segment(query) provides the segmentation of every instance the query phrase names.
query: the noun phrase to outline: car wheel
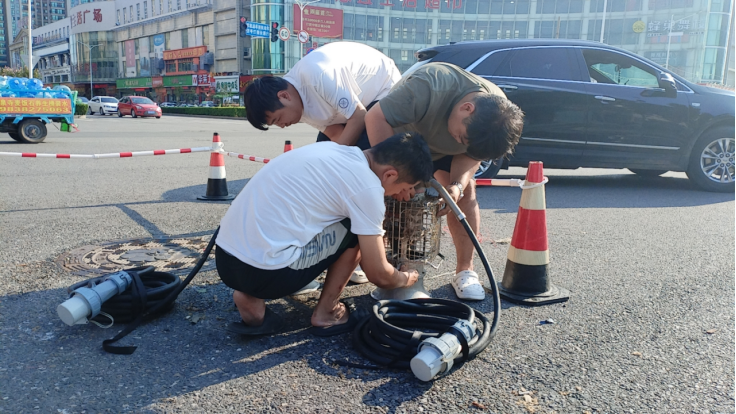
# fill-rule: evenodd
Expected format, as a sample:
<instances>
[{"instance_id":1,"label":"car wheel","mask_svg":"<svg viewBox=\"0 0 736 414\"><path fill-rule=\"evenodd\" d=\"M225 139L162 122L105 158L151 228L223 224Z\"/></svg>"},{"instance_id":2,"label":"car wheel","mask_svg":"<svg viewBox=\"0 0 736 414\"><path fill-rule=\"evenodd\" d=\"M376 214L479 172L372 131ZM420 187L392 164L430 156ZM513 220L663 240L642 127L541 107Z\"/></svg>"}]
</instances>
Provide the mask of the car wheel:
<instances>
[{"instance_id":1,"label":"car wheel","mask_svg":"<svg viewBox=\"0 0 736 414\"><path fill-rule=\"evenodd\" d=\"M19 142L28 143L39 143L43 141L47 134L47 129L45 125L42 121L35 119L26 119L20 123L18 128Z\"/></svg>"},{"instance_id":2,"label":"car wheel","mask_svg":"<svg viewBox=\"0 0 736 414\"><path fill-rule=\"evenodd\" d=\"M106 115L103 108L102 110L101 108L100 113L101 114L99 115L104 116Z\"/></svg>"},{"instance_id":3,"label":"car wheel","mask_svg":"<svg viewBox=\"0 0 736 414\"><path fill-rule=\"evenodd\" d=\"M8 135L13 139L18 142L23 142L20 137L18 133L19 132L8 132Z\"/></svg>"},{"instance_id":4,"label":"car wheel","mask_svg":"<svg viewBox=\"0 0 736 414\"><path fill-rule=\"evenodd\" d=\"M92 111L91 106L89 110L90 114L90 115L94 115L95 113L96 112Z\"/></svg>"},{"instance_id":5,"label":"car wheel","mask_svg":"<svg viewBox=\"0 0 736 414\"><path fill-rule=\"evenodd\" d=\"M706 132L697 140L691 152L687 172L688 178L703 190L717 192L733 192L735 187L735 166L734 159L736 151L736 145L733 129L728 127L719 127Z\"/></svg>"},{"instance_id":6,"label":"car wheel","mask_svg":"<svg viewBox=\"0 0 736 414\"><path fill-rule=\"evenodd\" d=\"M122 112L119 108L118 113L118 117L122 118L123 116Z\"/></svg>"},{"instance_id":7,"label":"car wheel","mask_svg":"<svg viewBox=\"0 0 736 414\"><path fill-rule=\"evenodd\" d=\"M475 174L474 178L492 178L496 176L500 170L503 163L503 159L498 159L496 160L482 161L478 169Z\"/></svg>"},{"instance_id":8,"label":"car wheel","mask_svg":"<svg viewBox=\"0 0 736 414\"><path fill-rule=\"evenodd\" d=\"M137 118L137 115L134 109L133 110L132 108L131 113L132 118Z\"/></svg>"},{"instance_id":9,"label":"car wheel","mask_svg":"<svg viewBox=\"0 0 736 414\"><path fill-rule=\"evenodd\" d=\"M627 168L633 173L646 177L655 177L660 176L668 171L666 170L651 170L637 169Z\"/></svg>"},{"instance_id":10,"label":"car wheel","mask_svg":"<svg viewBox=\"0 0 736 414\"><path fill-rule=\"evenodd\" d=\"M157 119L160 119L162 117L160 116L156 116Z\"/></svg>"}]
</instances>

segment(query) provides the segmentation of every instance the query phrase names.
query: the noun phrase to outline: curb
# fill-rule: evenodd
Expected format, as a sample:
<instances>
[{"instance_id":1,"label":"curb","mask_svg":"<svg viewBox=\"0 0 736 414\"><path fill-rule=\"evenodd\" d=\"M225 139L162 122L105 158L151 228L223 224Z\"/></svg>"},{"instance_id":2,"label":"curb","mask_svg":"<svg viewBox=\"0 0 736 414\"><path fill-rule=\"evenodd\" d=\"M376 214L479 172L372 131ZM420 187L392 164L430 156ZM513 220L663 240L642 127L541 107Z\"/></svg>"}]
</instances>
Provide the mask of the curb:
<instances>
[{"instance_id":1,"label":"curb","mask_svg":"<svg viewBox=\"0 0 736 414\"><path fill-rule=\"evenodd\" d=\"M165 113L164 111L163 115L170 116L186 117L195 118L202 118L223 119L238 120L247 121L247 118L243 117L216 116L208 115L199 115L183 114Z\"/></svg>"}]
</instances>

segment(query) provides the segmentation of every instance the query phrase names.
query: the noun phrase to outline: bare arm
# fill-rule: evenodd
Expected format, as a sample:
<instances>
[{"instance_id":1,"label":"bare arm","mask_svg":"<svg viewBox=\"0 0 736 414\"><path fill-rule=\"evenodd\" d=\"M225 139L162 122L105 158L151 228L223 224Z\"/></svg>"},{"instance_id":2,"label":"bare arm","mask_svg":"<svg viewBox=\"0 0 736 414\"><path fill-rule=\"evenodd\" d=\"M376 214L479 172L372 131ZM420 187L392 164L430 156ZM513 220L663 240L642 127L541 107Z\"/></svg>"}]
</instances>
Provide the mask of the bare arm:
<instances>
[{"instance_id":1,"label":"bare arm","mask_svg":"<svg viewBox=\"0 0 736 414\"><path fill-rule=\"evenodd\" d=\"M345 127L345 125L341 124L336 124L328 126L327 126L323 132L331 141L337 142Z\"/></svg>"},{"instance_id":2,"label":"bare arm","mask_svg":"<svg viewBox=\"0 0 736 414\"><path fill-rule=\"evenodd\" d=\"M351 117L348 120L346 124L337 124L328 126L323 132L331 141L344 145L355 145L360 137L360 135L365 128L365 124L366 108L359 102L358 106Z\"/></svg>"},{"instance_id":3,"label":"bare arm","mask_svg":"<svg viewBox=\"0 0 736 414\"><path fill-rule=\"evenodd\" d=\"M454 155L453 157L450 169L450 183L458 182L462 185L463 189L467 189L470 181L479 167L480 162L464 154ZM449 186L448 192L456 204L460 198L460 190L455 186ZM438 216L446 215L450 212L450 208L447 205L438 212Z\"/></svg>"},{"instance_id":4,"label":"bare arm","mask_svg":"<svg viewBox=\"0 0 736 414\"><path fill-rule=\"evenodd\" d=\"M393 128L388 123L382 110L379 101L368 112L365 117L365 126L370 143L372 147L394 135Z\"/></svg>"},{"instance_id":5,"label":"bare arm","mask_svg":"<svg viewBox=\"0 0 736 414\"><path fill-rule=\"evenodd\" d=\"M385 256L385 249L382 237L378 235L359 235L358 237L362 257L361 266L370 282L381 288L390 289L402 287L407 287L412 285L418 280L418 274L416 270L411 270L408 272L403 272L398 270L389 264Z\"/></svg>"}]
</instances>

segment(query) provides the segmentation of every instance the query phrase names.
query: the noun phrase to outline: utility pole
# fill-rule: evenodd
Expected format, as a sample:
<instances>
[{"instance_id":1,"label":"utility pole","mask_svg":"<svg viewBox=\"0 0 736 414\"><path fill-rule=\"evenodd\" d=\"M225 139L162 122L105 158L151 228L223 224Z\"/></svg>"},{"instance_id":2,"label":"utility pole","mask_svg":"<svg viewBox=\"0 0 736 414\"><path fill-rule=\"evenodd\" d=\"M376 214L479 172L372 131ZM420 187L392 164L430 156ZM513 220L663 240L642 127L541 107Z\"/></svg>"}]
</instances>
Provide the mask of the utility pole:
<instances>
[{"instance_id":1,"label":"utility pole","mask_svg":"<svg viewBox=\"0 0 736 414\"><path fill-rule=\"evenodd\" d=\"M87 47L89 52L89 66L90 88L90 101L93 97L93 84L92 65L91 52L92 48L98 47L101 45L99 44L92 46L80 41L77 42Z\"/></svg>"},{"instance_id":2,"label":"utility pole","mask_svg":"<svg viewBox=\"0 0 736 414\"><path fill-rule=\"evenodd\" d=\"M28 0L28 31L27 29L28 37L28 57L27 55L28 60L27 64L29 68L29 74L28 79L34 79L33 73L33 69L32 46L33 39L32 36L32 30L31 26L32 18L32 14L31 10L32 0Z\"/></svg>"}]
</instances>

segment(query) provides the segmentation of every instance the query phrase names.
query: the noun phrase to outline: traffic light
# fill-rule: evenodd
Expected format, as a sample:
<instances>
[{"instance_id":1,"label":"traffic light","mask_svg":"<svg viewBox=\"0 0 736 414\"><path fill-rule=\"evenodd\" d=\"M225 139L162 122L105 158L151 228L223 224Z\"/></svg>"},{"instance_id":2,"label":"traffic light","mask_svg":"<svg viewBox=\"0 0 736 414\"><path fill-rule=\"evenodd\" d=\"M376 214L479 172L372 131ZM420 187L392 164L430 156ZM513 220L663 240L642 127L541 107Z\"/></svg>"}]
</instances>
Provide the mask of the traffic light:
<instances>
[{"instance_id":1,"label":"traffic light","mask_svg":"<svg viewBox=\"0 0 736 414\"><path fill-rule=\"evenodd\" d=\"M271 25L271 42L277 42L279 39L279 23L277 22L272 22Z\"/></svg>"},{"instance_id":2,"label":"traffic light","mask_svg":"<svg viewBox=\"0 0 736 414\"><path fill-rule=\"evenodd\" d=\"M246 18L242 16L240 18L240 37L246 37L247 29L247 27Z\"/></svg>"}]
</instances>

